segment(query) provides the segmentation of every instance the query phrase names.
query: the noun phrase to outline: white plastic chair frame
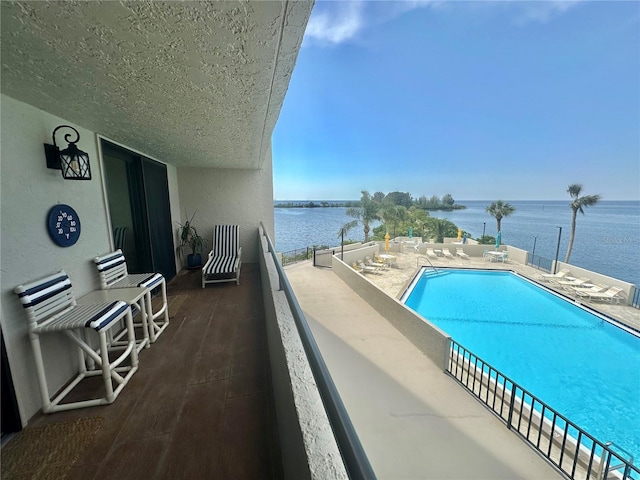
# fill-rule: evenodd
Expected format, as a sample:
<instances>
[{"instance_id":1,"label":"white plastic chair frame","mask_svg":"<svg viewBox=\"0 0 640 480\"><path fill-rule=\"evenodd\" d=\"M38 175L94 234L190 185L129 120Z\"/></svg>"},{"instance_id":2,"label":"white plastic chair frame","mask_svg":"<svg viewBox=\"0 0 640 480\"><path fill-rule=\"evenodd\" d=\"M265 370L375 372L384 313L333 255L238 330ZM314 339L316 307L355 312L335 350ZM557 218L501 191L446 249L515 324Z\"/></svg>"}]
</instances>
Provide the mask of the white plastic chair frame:
<instances>
[{"instance_id":1,"label":"white plastic chair frame","mask_svg":"<svg viewBox=\"0 0 640 480\"><path fill-rule=\"evenodd\" d=\"M138 370L138 360L131 309L124 301L97 304L77 305L72 291L70 279L64 271L59 272L28 284L19 286L14 289L27 313L29 338L32 346L42 403L42 412L48 413L108 404L113 403L131 377ZM52 398L49 393L40 340L41 336L50 333L63 333L77 346L78 374L63 390ZM101 398L64 403L60 403L84 378L102 375L106 395ZM107 333L113 328L120 328L120 320L125 320L127 332L127 345L123 352L114 360L110 360ZM97 332L99 345L96 351L86 340L91 331ZM100 368L96 370L88 370L85 361ZM129 357L131 365L119 366Z\"/></svg>"},{"instance_id":2,"label":"white plastic chair frame","mask_svg":"<svg viewBox=\"0 0 640 480\"><path fill-rule=\"evenodd\" d=\"M168 307L165 278L159 273L128 274L126 259L120 249L107 254L93 258L99 273L101 289L110 289L140 287L147 289L146 300L146 307L149 342L154 343L159 335L169 326ZM162 305L158 311L153 313L151 293L157 287L161 288L162 298ZM156 321L162 316L163 321Z\"/></svg>"}]
</instances>

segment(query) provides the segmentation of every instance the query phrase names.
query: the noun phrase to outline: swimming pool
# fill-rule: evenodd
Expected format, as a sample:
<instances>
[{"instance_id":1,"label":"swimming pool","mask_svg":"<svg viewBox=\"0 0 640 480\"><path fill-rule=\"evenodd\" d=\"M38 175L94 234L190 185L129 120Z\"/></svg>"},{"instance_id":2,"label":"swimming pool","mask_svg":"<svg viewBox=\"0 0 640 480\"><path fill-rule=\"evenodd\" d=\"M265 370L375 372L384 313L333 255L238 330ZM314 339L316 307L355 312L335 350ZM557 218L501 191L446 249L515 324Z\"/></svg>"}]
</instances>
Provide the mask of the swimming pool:
<instances>
[{"instance_id":1,"label":"swimming pool","mask_svg":"<svg viewBox=\"0 0 640 480\"><path fill-rule=\"evenodd\" d=\"M449 334L455 340L508 376L601 441L611 441L633 454L636 465L640 456L640 337L510 272L442 269L436 274L427 269L416 278L402 298L406 305Z\"/></svg>"}]
</instances>

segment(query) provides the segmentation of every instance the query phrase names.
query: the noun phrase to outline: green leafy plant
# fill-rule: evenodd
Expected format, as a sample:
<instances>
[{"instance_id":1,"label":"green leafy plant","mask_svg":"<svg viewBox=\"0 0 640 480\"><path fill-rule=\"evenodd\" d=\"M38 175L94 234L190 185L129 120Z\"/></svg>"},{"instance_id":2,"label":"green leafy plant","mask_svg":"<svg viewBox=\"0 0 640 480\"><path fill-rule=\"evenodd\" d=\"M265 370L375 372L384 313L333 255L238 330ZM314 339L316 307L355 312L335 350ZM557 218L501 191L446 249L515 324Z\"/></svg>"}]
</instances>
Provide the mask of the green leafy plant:
<instances>
[{"instance_id":1,"label":"green leafy plant","mask_svg":"<svg viewBox=\"0 0 640 480\"><path fill-rule=\"evenodd\" d=\"M184 250L188 248L190 249L190 253L194 255L201 254L203 249L207 243L206 239L199 235L196 229L193 225L193 220L197 211L189 218L185 210L185 216L187 217L187 221L183 224L178 223L180 227L179 230L180 244L177 248L177 252L182 256L184 254Z\"/></svg>"}]
</instances>

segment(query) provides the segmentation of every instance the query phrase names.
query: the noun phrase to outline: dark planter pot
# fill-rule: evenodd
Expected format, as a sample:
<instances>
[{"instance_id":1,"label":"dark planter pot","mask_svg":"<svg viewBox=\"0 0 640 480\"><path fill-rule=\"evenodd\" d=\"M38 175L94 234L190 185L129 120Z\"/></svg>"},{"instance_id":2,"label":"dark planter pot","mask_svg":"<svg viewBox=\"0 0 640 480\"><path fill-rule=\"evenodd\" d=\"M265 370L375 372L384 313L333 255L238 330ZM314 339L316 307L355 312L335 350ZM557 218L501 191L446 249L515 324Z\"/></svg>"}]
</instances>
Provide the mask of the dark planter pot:
<instances>
[{"instance_id":1,"label":"dark planter pot","mask_svg":"<svg viewBox=\"0 0 640 480\"><path fill-rule=\"evenodd\" d=\"M201 254L189 254L187 257L187 268L196 268L201 266L202 264L202 259Z\"/></svg>"}]
</instances>

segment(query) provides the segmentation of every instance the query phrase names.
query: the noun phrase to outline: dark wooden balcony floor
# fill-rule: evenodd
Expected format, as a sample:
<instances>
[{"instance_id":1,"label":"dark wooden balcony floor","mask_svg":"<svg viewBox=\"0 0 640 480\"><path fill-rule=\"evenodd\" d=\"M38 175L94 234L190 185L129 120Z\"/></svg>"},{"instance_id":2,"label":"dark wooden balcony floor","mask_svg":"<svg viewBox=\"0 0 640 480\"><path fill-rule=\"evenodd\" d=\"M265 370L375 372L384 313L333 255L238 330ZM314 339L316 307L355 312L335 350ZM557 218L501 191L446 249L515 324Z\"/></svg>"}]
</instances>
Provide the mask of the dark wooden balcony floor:
<instances>
[{"instance_id":1,"label":"dark wooden balcony floor","mask_svg":"<svg viewBox=\"0 0 640 480\"><path fill-rule=\"evenodd\" d=\"M97 416L105 418L91 445L75 463L69 479L232 479L282 478L282 469L271 389L262 297L258 264L243 265L240 287L234 283L214 284L200 289L200 271L191 271L177 276L168 285L170 325L151 347L140 352L140 368L112 405L34 416L27 428ZM82 382L76 389L91 388L91 379Z\"/></svg>"}]
</instances>

